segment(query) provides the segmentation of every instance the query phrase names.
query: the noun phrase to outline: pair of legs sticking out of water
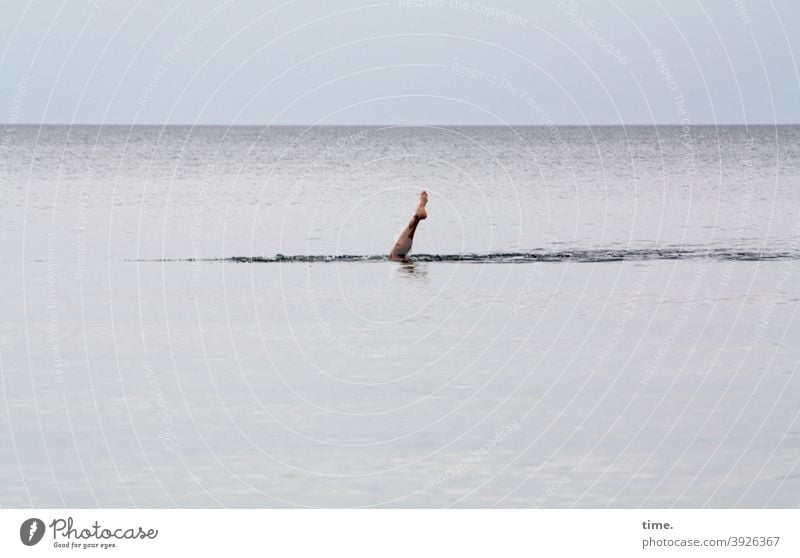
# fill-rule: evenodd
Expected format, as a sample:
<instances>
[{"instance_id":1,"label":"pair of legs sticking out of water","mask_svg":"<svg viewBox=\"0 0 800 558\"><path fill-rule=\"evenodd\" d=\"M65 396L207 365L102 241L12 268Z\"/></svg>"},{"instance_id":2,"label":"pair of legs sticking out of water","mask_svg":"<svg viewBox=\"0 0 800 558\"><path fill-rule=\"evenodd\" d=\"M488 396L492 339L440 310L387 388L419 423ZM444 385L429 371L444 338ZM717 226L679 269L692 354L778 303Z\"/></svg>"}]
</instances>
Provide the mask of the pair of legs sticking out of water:
<instances>
[{"instance_id":1,"label":"pair of legs sticking out of water","mask_svg":"<svg viewBox=\"0 0 800 558\"><path fill-rule=\"evenodd\" d=\"M396 261L407 262L409 253L411 249L415 232L417 227L421 221L427 218L426 204L428 200L428 194L424 190L420 195L419 204L411 220L399 236L389 256L389 260Z\"/></svg>"}]
</instances>

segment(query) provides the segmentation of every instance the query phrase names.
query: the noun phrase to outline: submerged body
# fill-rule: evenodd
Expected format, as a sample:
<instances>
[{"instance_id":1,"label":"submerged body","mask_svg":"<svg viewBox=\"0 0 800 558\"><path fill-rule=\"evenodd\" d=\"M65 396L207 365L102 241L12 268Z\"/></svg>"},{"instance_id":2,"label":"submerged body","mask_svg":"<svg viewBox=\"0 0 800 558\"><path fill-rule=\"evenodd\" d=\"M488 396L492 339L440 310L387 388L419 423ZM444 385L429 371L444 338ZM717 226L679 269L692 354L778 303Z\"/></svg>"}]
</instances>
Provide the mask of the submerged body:
<instances>
[{"instance_id":1,"label":"submerged body","mask_svg":"<svg viewBox=\"0 0 800 558\"><path fill-rule=\"evenodd\" d=\"M408 255L411 250L416 229L420 221L427 218L426 206L428 199L427 191L423 191L420 195L419 204L411 220L396 240L395 244L389 256L390 260L395 261L408 261Z\"/></svg>"}]
</instances>

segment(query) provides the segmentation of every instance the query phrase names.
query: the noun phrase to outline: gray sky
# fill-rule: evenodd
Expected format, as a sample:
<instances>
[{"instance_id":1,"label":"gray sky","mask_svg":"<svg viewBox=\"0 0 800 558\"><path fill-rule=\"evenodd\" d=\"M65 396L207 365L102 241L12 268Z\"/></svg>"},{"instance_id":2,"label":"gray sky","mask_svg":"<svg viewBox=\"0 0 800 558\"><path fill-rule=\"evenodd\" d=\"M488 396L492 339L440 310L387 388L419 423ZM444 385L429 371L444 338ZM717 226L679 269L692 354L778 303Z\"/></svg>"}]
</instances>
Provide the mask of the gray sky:
<instances>
[{"instance_id":1,"label":"gray sky","mask_svg":"<svg viewBox=\"0 0 800 558\"><path fill-rule=\"evenodd\" d=\"M0 11L0 120L9 123L269 124L508 124L800 123L800 78L798 67L800 32L800 3L795 0L619 0L615 1L453 0L313 0L259 1L251 0L131 1L93 0L20 2L3 2Z\"/></svg>"}]
</instances>

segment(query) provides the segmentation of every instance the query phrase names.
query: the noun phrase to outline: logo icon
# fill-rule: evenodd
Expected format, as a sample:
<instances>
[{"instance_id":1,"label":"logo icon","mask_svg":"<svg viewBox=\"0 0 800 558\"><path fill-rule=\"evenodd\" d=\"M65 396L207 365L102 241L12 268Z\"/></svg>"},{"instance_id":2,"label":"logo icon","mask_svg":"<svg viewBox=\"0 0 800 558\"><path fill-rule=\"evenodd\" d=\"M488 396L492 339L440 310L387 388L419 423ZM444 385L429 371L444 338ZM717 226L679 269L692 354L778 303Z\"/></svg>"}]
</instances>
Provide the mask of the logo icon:
<instances>
[{"instance_id":1,"label":"logo icon","mask_svg":"<svg viewBox=\"0 0 800 558\"><path fill-rule=\"evenodd\" d=\"M23 544L27 546L32 546L37 544L43 537L45 533L45 524L41 519L35 518L30 518L23 522L20 528L20 538Z\"/></svg>"}]
</instances>

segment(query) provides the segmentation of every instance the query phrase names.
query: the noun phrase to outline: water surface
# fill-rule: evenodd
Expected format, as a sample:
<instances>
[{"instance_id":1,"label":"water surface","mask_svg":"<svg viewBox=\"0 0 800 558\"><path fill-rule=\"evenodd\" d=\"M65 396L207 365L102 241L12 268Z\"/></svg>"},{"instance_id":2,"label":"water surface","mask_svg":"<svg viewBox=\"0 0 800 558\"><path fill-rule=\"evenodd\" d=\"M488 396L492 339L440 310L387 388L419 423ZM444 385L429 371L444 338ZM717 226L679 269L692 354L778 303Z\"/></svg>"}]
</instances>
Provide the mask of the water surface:
<instances>
[{"instance_id":1,"label":"water surface","mask_svg":"<svg viewBox=\"0 0 800 558\"><path fill-rule=\"evenodd\" d=\"M433 128L15 127L4 132L0 324L0 439L0 503L4 506L200 507L353 506L416 507L796 507L800 498L798 267L800 224L799 127L653 127L562 128L556 138L549 128ZM418 230L411 264L397 264L384 259L424 187L430 194L429 217Z\"/></svg>"}]
</instances>

